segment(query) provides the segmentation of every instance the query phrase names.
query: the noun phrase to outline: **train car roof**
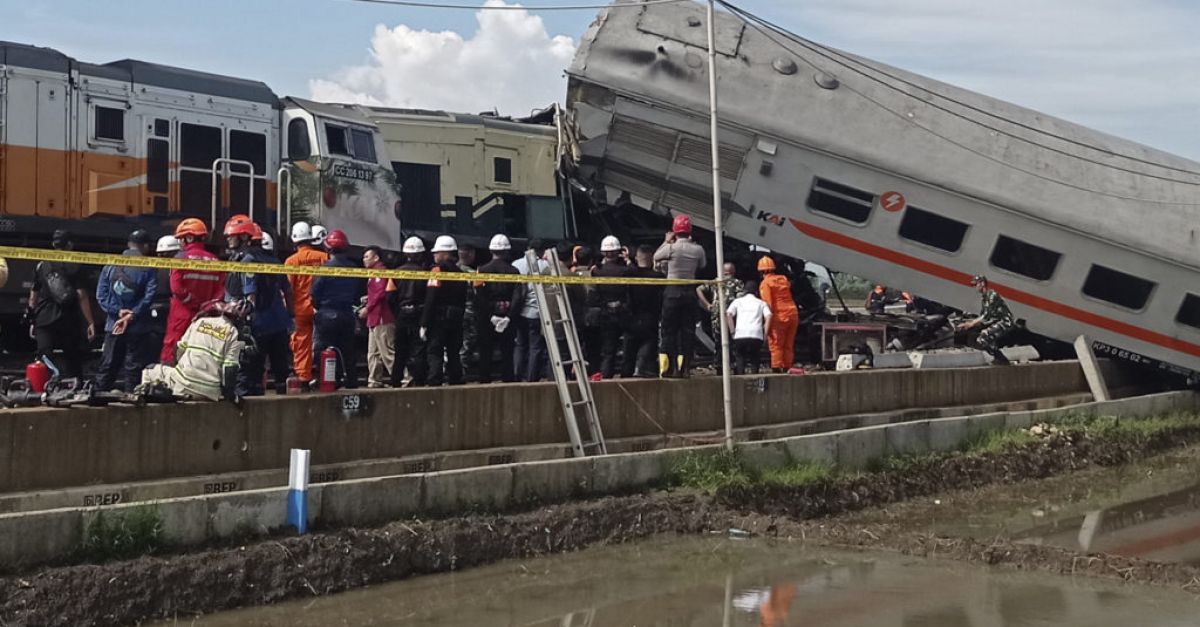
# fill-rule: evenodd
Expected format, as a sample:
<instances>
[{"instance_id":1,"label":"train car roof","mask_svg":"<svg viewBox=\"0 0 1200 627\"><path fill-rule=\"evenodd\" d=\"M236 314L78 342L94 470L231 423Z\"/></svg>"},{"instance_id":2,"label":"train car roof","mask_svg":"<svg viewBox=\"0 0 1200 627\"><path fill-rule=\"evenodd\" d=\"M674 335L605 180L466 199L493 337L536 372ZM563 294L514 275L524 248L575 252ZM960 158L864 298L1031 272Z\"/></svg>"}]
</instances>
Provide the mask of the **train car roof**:
<instances>
[{"instance_id":1,"label":"train car roof","mask_svg":"<svg viewBox=\"0 0 1200 627\"><path fill-rule=\"evenodd\" d=\"M268 104L274 107L279 106L279 99L265 82L215 74L131 59L125 59L103 64L81 62L54 49L4 41L0 41L0 64L66 73L73 69L78 70L80 74L127 82L138 85L148 85L233 99Z\"/></svg>"},{"instance_id":2,"label":"train car roof","mask_svg":"<svg viewBox=\"0 0 1200 627\"><path fill-rule=\"evenodd\" d=\"M556 135L556 130L554 126L509 118L487 115L458 113L435 110L370 106L360 106L368 115L383 118L431 118L438 122L467 125L472 125L527 134L550 135Z\"/></svg>"}]
</instances>

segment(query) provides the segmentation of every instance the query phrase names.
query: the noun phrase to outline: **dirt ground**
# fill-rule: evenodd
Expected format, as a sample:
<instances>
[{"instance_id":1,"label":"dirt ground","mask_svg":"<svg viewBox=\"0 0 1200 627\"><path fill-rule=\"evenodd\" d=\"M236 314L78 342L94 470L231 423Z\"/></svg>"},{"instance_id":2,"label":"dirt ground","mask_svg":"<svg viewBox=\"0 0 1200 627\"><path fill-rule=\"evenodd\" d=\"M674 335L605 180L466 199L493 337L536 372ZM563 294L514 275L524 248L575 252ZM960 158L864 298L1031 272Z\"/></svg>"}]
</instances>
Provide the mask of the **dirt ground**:
<instances>
[{"instance_id":1,"label":"dirt ground","mask_svg":"<svg viewBox=\"0 0 1200 627\"><path fill-rule=\"evenodd\" d=\"M756 488L717 497L685 491L668 491L549 506L522 513L465 516L438 520L396 522L376 529L352 529L260 541L247 545L103 564L57 567L0 579L0 625L120 625L173 617L185 617L301 597L324 595L413 576L467 568L510 558L524 558L598 545L624 543L660 534L726 533L735 528L784 542L891 551L917 556L968 561L1014 569L1112 578L1200 591L1200 568L1103 555L1087 555L1052 547L1017 544L1000 537L989 541L933 536L885 523L857 523L838 515L918 497L998 483L1049 477L1094 465L1116 465L1200 441L1200 433L1187 430L1139 442L1098 440L1086 435L1056 436L1024 449L976 456L961 455L912 463L898 469L849 479L836 479L799 488Z\"/></svg>"}]
</instances>

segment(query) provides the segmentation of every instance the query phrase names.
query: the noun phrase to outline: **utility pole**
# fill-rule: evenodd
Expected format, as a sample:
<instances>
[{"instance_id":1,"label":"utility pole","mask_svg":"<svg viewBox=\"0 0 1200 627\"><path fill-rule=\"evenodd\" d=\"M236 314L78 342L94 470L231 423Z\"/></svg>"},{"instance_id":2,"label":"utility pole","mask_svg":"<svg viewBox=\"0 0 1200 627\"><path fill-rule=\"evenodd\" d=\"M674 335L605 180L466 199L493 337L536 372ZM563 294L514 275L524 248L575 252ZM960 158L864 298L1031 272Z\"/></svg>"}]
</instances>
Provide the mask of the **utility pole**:
<instances>
[{"instance_id":1,"label":"utility pole","mask_svg":"<svg viewBox=\"0 0 1200 627\"><path fill-rule=\"evenodd\" d=\"M718 283L716 287L717 296L721 354L721 370L726 448L732 451L734 447L733 432L733 417L730 364L730 337L726 312L729 305L726 297L723 272L724 264L724 234L719 161L719 143L718 138L716 56L715 41L715 0L708 0L708 19L707 19L709 87L710 110L711 162L716 260Z\"/></svg>"}]
</instances>

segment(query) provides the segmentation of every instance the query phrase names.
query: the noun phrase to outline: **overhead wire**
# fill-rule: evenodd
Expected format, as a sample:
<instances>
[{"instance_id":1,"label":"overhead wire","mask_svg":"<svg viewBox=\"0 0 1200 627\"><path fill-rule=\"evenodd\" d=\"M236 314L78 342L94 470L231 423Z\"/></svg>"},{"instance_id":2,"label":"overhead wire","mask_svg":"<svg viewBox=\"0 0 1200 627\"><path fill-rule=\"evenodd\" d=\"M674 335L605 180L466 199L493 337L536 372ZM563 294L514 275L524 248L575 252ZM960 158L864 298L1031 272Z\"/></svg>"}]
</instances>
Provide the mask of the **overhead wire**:
<instances>
[{"instance_id":1,"label":"overhead wire","mask_svg":"<svg viewBox=\"0 0 1200 627\"><path fill-rule=\"evenodd\" d=\"M518 5L489 6L430 2L426 2L419 0L349 0L354 2L400 6L418 8L455 9L477 11L512 11L521 10L534 12L547 11L592 10L611 8L632 8L650 5L669 4L684 2L689 2L693 0L644 0L637 2L621 2L605 4L555 5L522 6Z\"/></svg>"},{"instance_id":2,"label":"overhead wire","mask_svg":"<svg viewBox=\"0 0 1200 627\"><path fill-rule=\"evenodd\" d=\"M784 36L808 50L854 73L911 98L916 97L833 56L818 47L770 22L738 7L726 0L715 0L761 34L783 49L796 55L805 63L817 71L825 72L827 68L822 68L807 58L805 54L782 42L773 33ZM1196 206L1197 202L1163 201L1119 195L1080 186L1019 167L1013 164L986 154L918 123L874 98L843 83L843 87L888 112L944 140L972 153L1013 169L1050 182L1092 193L1120 199L1154 204L1180 206ZM1192 186L1200 186L1200 182L1184 180L1130 169L1071 153L992 126L932 102L922 100L923 104L934 107L956 117L1025 143L1099 166L1136 175ZM1101 148L1066 138L1031 127L1026 127L1044 135L1102 152ZM1145 164L1199 176L1200 172L1180 169L1151 161L1141 160ZM950 98L914 84L917 88L945 99L957 102ZM1139 161L1136 157L1109 152L1113 156ZM1016 125L1020 123L992 114L993 116Z\"/></svg>"}]
</instances>

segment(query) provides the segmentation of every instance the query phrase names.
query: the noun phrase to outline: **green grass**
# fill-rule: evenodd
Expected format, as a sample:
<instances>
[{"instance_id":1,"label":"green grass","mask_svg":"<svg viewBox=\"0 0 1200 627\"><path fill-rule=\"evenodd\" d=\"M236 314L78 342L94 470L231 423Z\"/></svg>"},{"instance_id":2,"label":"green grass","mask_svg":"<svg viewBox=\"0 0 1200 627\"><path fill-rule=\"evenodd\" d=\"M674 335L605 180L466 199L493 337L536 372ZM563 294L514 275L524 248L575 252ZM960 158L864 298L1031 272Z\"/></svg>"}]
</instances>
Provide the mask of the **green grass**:
<instances>
[{"instance_id":1,"label":"green grass","mask_svg":"<svg viewBox=\"0 0 1200 627\"><path fill-rule=\"evenodd\" d=\"M762 487L800 487L826 481L854 479L864 474L829 466L805 462L759 472L747 466L737 452L721 451L689 452L674 461L670 474L670 485L697 489L712 494ZM1187 429L1200 429L1200 414L1176 413L1141 419L1123 419L1075 415L1062 417L1046 423L1064 433L1082 432L1096 437L1144 439L1163 433ZM983 434L965 443L957 454L976 455L1004 452L1037 443L1042 438L1030 434L1028 429L1001 429ZM887 457L873 461L869 467L869 473L900 472L946 457L951 454L926 454Z\"/></svg>"},{"instance_id":2,"label":"green grass","mask_svg":"<svg viewBox=\"0 0 1200 627\"><path fill-rule=\"evenodd\" d=\"M1001 429L982 434L968 441L963 448L963 452L980 454L985 453L999 453L1010 449L1028 445L1037 441L1038 437L1031 435L1026 429Z\"/></svg>"},{"instance_id":3,"label":"green grass","mask_svg":"<svg viewBox=\"0 0 1200 627\"><path fill-rule=\"evenodd\" d=\"M800 464L778 469L770 469L761 474L761 483L768 485L782 487L800 487L814 483L831 480L841 475L832 467L808 462L804 462Z\"/></svg>"},{"instance_id":4,"label":"green grass","mask_svg":"<svg viewBox=\"0 0 1200 627\"><path fill-rule=\"evenodd\" d=\"M673 464L670 475L672 485L697 489L712 494L748 488L754 486L797 487L844 476L832 467L807 462L770 470L760 473L747 467L736 452L722 451L718 452L688 453Z\"/></svg>"},{"instance_id":5,"label":"green grass","mask_svg":"<svg viewBox=\"0 0 1200 627\"><path fill-rule=\"evenodd\" d=\"M736 451L722 450L718 452L690 452L675 461L670 471L670 484L702 490L711 493L732 489L749 487L758 479L745 466Z\"/></svg>"},{"instance_id":6,"label":"green grass","mask_svg":"<svg viewBox=\"0 0 1200 627\"><path fill-rule=\"evenodd\" d=\"M142 506L129 509L121 513L113 513L100 509L85 530L79 551L89 561L105 561L115 559L126 559L157 552L165 546L161 514L153 506Z\"/></svg>"}]
</instances>

